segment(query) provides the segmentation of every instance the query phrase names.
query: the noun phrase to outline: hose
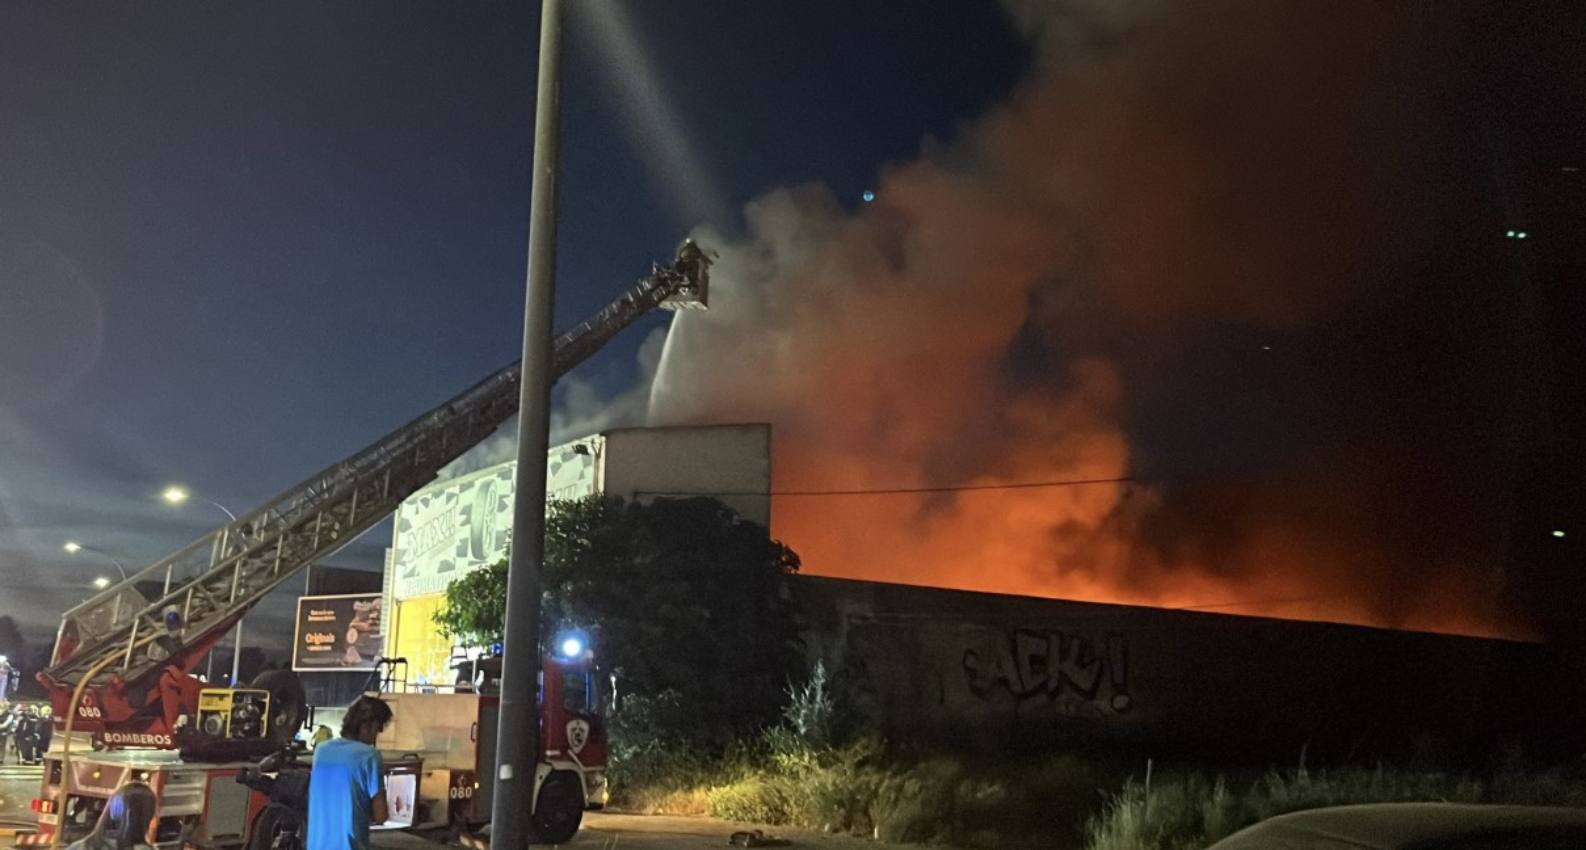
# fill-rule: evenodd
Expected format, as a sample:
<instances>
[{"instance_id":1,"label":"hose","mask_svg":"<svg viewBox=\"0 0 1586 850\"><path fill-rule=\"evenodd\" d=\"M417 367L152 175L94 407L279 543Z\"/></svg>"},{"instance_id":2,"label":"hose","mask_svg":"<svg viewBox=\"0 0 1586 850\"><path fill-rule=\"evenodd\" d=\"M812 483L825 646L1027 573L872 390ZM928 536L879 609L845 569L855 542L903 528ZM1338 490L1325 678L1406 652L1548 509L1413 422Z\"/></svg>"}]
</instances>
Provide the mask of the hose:
<instances>
[{"instance_id":1,"label":"hose","mask_svg":"<svg viewBox=\"0 0 1586 850\"><path fill-rule=\"evenodd\" d=\"M80 699L88 683L104 669L120 657L120 653L111 653L90 668L80 680L75 689L68 705L61 759L61 804L57 826L52 836L50 846L51 850L58 850L65 829L66 811L70 798L72 774L70 768L70 759L73 727Z\"/></svg>"}]
</instances>

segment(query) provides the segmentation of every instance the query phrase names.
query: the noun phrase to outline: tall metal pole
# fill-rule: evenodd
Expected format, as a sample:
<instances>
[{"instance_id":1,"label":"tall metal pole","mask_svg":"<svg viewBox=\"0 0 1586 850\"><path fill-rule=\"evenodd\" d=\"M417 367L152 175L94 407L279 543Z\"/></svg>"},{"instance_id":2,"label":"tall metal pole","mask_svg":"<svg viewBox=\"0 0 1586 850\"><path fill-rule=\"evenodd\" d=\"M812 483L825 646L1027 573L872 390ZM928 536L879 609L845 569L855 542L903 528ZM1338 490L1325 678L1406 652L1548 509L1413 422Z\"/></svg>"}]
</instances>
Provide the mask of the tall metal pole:
<instances>
[{"instance_id":1,"label":"tall metal pole","mask_svg":"<svg viewBox=\"0 0 1586 850\"><path fill-rule=\"evenodd\" d=\"M245 619L240 617L236 625L233 663L230 682L230 686L234 688L240 686L240 667L243 642Z\"/></svg>"},{"instance_id":2,"label":"tall metal pole","mask_svg":"<svg viewBox=\"0 0 1586 850\"><path fill-rule=\"evenodd\" d=\"M545 483L548 446L552 312L554 304L558 157L559 153L559 79L561 20L560 0L542 0L541 29L521 377L513 535L510 557L496 755L496 779L492 797L492 850L517 850L531 842L530 821L539 751L537 684L541 663L539 645L540 572L544 549Z\"/></svg>"}]
</instances>

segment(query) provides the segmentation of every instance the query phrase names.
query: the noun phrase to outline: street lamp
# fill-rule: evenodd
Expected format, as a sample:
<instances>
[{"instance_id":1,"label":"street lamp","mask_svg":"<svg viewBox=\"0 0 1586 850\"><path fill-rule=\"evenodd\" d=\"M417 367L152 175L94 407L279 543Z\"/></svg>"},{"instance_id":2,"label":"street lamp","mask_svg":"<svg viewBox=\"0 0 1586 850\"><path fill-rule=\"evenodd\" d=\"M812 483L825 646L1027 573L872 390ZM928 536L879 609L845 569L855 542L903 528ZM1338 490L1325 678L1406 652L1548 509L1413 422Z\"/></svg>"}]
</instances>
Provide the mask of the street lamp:
<instances>
[{"instance_id":1,"label":"street lamp","mask_svg":"<svg viewBox=\"0 0 1586 850\"><path fill-rule=\"evenodd\" d=\"M162 492L161 499L174 506L183 504L193 495L185 486L178 484L171 484ZM223 505L206 497L199 496L198 499L209 504L225 513L231 521L235 522L237 518L234 512Z\"/></svg>"},{"instance_id":2,"label":"street lamp","mask_svg":"<svg viewBox=\"0 0 1586 850\"><path fill-rule=\"evenodd\" d=\"M102 550L73 541L67 541L63 546L64 550L72 555L84 551L96 554L108 560L117 568L122 581L126 581L128 577L124 566L119 559ZM95 586L103 589L96 579ZM105 578L107 585L109 580Z\"/></svg>"},{"instance_id":3,"label":"street lamp","mask_svg":"<svg viewBox=\"0 0 1586 850\"><path fill-rule=\"evenodd\" d=\"M167 486L161 493L161 498L170 505L179 506L194 497L190 490L183 485L174 483ZM236 638L234 648L233 667L231 675L231 685L235 687L238 679L244 629L244 618L239 618L236 625ZM197 500L205 502L221 511L234 523L238 519L235 513L220 503L203 496L197 496Z\"/></svg>"},{"instance_id":4,"label":"street lamp","mask_svg":"<svg viewBox=\"0 0 1586 850\"><path fill-rule=\"evenodd\" d=\"M92 583L93 587L100 590L106 589L111 583L110 578L103 576L99 576L94 579Z\"/></svg>"}]
</instances>

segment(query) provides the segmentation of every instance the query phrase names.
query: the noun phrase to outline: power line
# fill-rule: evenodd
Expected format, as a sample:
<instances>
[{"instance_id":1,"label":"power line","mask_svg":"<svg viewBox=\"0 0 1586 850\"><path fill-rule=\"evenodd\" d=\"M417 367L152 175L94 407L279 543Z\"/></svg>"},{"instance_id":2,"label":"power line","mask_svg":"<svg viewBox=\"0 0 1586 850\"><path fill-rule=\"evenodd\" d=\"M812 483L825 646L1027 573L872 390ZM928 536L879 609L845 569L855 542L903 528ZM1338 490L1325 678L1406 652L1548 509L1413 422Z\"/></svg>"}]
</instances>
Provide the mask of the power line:
<instances>
[{"instance_id":1,"label":"power line","mask_svg":"<svg viewBox=\"0 0 1586 850\"><path fill-rule=\"evenodd\" d=\"M1053 488L1107 484L1132 483L1134 479L1130 477L1058 480L993 484L928 486L924 487L837 489L813 490L731 491L635 491L635 496L788 496L795 497L818 496L893 495L977 491Z\"/></svg>"},{"instance_id":2,"label":"power line","mask_svg":"<svg viewBox=\"0 0 1586 850\"><path fill-rule=\"evenodd\" d=\"M924 494L932 493L995 490L1035 489L1123 483L1133 482L1131 477L1061 480L995 484L937 486L933 487L811 490L796 491L774 491L769 495L778 496L834 496L857 495Z\"/></svg>"}]
</instances>

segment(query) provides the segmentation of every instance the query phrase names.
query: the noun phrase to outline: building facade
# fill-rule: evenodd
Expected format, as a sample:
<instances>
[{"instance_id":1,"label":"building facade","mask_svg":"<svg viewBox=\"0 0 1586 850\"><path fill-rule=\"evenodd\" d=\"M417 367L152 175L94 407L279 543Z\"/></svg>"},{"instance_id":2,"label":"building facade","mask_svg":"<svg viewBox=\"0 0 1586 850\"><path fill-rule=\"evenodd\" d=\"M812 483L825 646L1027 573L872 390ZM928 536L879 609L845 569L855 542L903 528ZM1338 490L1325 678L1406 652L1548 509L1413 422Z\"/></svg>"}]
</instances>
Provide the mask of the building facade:
<instances>
[{"instance_id":1,"label":"building facade","mask_svg":"<svg viewBox=\"0 0 1586 850\"><path fill-rule=\"evenodd\" d=\"M387 656L407 659L407 682L421 686L451 684L454 647L437 633L432 618L442 605L446 588L457 579L507 556L511 536L516 462L509 461L458 477L438 481L406 499L395 514L393 543L387 552L384 609L387 613ZM602 493L637 501L670 497L707 496L720 499L747 521L770 525L770 426L763 423L730 425L616 429L555 446L548 452L546 494L550 500L570 500Z\"/></svg>"}]
</instances>

